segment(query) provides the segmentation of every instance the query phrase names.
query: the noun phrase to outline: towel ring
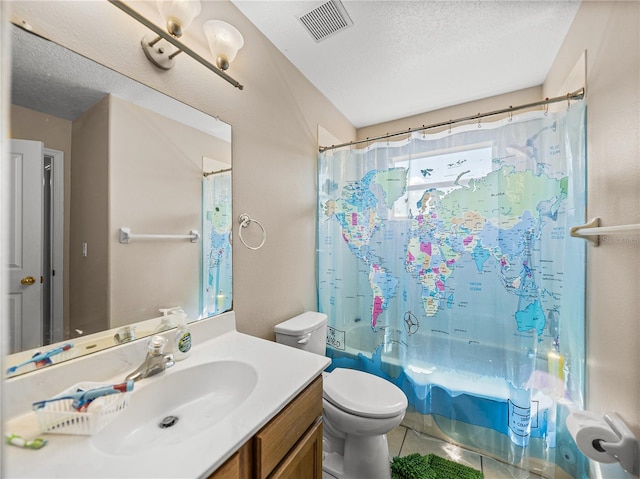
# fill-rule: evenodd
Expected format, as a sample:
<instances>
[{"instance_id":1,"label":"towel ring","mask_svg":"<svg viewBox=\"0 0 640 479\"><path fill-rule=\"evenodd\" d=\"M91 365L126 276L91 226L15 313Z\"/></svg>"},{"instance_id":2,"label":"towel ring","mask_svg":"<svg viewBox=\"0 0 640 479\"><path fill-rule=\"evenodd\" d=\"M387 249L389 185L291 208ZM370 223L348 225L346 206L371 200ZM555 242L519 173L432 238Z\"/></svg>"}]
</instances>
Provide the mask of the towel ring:
<instances>
[{"instance_id":1,"label":"towel ring","mask_svg":"<svg viewBox=\"0 0 640 479\"><path fill-rule=\"evenodd\" d=\"M266 240L266 233L265 229L261 223L254 219L251 219L248 214L241 214L239 217L239 222L240 224L238 230L238 234L240 239L244 245L248 248L252 250L257 250L261 248L264 244ZM242 229L248 227L251 222L255 223L261 228L262 232L262 241L258 246L254 247L248 245L244 240L241 233Z\"/></svg>"}]
</instances>

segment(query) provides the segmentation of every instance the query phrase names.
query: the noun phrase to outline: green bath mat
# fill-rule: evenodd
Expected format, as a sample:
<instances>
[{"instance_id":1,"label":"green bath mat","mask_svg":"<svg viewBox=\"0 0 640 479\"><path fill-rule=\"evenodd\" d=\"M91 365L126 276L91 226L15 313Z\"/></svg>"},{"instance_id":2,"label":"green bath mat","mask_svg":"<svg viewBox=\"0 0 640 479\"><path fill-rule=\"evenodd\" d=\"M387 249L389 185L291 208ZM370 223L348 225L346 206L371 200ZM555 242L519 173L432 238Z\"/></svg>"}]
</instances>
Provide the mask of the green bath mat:
<instances>
[{"instance_id":1,"label":"green bath mat","mask_svg":"<svg viewBox=\"0 0 640 479\"><path fill-rule=\"evenodd\" d=\"M483 479L483 473L470 467L442 458L434 454L423 456L417 453L401 457L394 457L391 464L392 479Z\"/></svg>"}]
</instances>

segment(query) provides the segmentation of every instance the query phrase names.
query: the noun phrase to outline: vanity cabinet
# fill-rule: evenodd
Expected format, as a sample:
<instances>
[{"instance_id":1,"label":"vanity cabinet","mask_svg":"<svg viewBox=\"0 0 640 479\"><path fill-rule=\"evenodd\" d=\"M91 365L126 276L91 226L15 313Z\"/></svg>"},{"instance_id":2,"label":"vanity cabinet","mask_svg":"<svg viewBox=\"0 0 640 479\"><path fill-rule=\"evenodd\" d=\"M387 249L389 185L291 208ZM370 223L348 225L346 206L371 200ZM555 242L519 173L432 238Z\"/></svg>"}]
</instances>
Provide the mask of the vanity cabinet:
<instances>
[{"instance_id":1,"label":"vanity cabinet","mask_svg":"<svg viewBox=\"0 0 640 479\"><path fill-rule=\"evenodd\" d=\"M322 378L318 377L286 406L283 410L259 431L216 471L208 479L322 479Z\"/></svg>"}]
</instances>

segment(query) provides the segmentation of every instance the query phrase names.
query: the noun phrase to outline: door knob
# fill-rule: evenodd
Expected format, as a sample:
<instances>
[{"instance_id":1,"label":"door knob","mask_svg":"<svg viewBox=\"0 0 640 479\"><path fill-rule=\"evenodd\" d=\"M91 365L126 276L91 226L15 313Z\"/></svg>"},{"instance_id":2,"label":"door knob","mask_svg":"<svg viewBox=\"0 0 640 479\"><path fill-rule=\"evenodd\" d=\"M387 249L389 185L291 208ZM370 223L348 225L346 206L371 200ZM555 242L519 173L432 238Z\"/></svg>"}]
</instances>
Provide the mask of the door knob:
<instances>
[{"instance_id":1,"label":"door knob","mask_svg":"<svg viewBox=\"0 0 640 479\"><path fill-rule=\"evenodd\" d=\"M28 286L31 285L35 284L36 280L33 276L28 276L26 277L25 277L20 281L22 285Z\"/></svg>"}]
</instances>

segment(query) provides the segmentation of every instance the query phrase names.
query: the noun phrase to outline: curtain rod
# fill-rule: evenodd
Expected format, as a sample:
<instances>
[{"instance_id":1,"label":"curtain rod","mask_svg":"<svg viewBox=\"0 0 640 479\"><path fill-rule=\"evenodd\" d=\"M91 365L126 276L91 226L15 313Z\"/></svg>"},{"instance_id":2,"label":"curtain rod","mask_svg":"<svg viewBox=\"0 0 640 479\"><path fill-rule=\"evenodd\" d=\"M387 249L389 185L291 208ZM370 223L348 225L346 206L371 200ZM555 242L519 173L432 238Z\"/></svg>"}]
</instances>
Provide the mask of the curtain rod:
<instances>
[{"instance_id":1,"label":"curtain rod","mask_svg":"<svg viewBox=\"0 0 640 479\"><path fill-rule=\"evenodd\" d=\"M347 146L351 146L389 138L393 137L445 126L449 126L458 123L506 113L511 113L515 111L546 105L563 101L582 100L585 94L585 89L582 88L571 93L564 95L535 102L501 109L460 118L432 124L415 128L411 128L397 132L366 139L343 143L338 145L324 146L319 147L319 151L322 152Z\"/></svg>"},{"instance_id":2,"label":"curtain rod","mask_svg":"<svg viewBox=\"0 0 640 479\"><path fill-rule=\"evenodd\" d=\"M232 168L228 168L226 169L222 169L214 171L203 172L203 177L207 177L213 175L232 171Z\"/></svg>"}]
</instances>

